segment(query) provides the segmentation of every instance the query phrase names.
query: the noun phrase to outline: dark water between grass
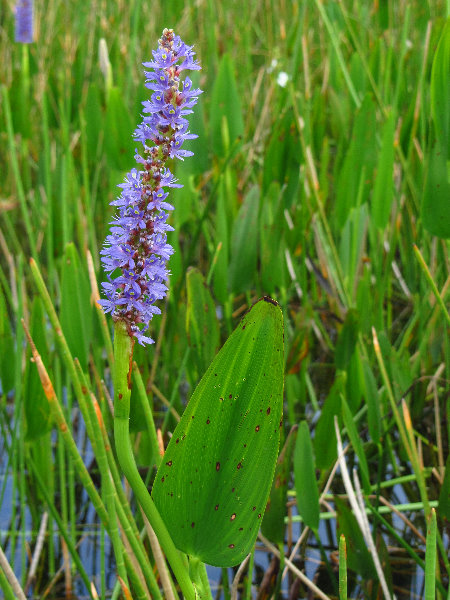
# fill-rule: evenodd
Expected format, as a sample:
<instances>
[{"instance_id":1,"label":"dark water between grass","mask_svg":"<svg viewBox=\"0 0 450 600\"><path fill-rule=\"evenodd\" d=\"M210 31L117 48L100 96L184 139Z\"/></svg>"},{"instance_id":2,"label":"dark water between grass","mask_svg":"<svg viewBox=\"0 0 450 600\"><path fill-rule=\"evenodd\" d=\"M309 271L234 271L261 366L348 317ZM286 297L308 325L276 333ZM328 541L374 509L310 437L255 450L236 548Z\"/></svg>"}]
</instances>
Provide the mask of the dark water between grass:
<instances>
[{"instance_id":1,"label":"dark water between grass","mask_svg":"<svg viewBox=\"0 0 450 600\"><path fill-rule=\"evenodd\" d=\"M36 539L36 530L32 531L33 524L29 507L22 511L18 501L17 490L13 499L13 477L8 462L7 446L1 444L10 444L11 439L8 435L0 438L0 542L18 578L22 582L24 568L28 571ZM100 596L103 588L106 597L110 597L117 581L113 550L108 537L102 530L97 516L84 489L80 487L76 494L76 520L75 529L79 555L88 577L93 582ZM384 535L391 557L390 562L397 598L412 599L423 597L423 573L403 551L397 547ZM302 554L302 558L293 562L325 593L331 597L336 597L316 541L310 534L307 545ZM258 542L255 554L253 575L252 598L269 598L273 592L273 585L279 569L273 562L273 556ZM28 589L28 598L39 599L55 575L49 572L48 553L49 536L53 539L55 569L59 570L63 563L61 542L55 523L50 520L47 529L47 535L41 562L37 572L36 585ZM319 537L337 581L338 554L336 550L338 545L336 518L320 521ZM311 597L303 586L298 587L293 576L289 574L283 579L277 598L289 599ZM84 427L80 426L76 430L78 448L84 448L84 460L94 478L98 476L94 468L94 458L90 444L86 438ZM221 600L225 598L222 583L223 569L208 566L207 570L214 597ZM80 600L88 597L86 587L72 563L72 598ZM47 597L53 600L67 598L63 571L51 586ZM390 501L395 504L409 502L402 486L397 485L392 488ZM352 584L352 574L349 572L349 591L354 599L368 597L356 580ZM392 516L392 525L407 538L411 534L397 515ZM291 522L289 536L294 542L299 538L303 526L298 522ZM230 587L237 569L228 569L228 578ZM16 505L15 522L12 521L14 501ZM293 505L291 515L296 517L296 507ZM414 514L408 514L409 518L414 521ZM24 524L20 517L24 511ZM265 591L260 589L263 580ZM284 547L288 556L290 549ZM14 545L14 556L10 555Z\"/></svg>"}]
</instances>

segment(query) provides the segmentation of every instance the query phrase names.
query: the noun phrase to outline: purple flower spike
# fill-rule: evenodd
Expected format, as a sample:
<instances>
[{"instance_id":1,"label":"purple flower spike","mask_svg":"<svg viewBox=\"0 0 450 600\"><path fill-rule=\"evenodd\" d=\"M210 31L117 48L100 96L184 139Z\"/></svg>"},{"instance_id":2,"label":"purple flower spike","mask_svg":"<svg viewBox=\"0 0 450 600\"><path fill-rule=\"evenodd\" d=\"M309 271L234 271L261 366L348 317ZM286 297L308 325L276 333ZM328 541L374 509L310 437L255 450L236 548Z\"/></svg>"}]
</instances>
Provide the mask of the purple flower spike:
<instances>
[{"instance_id":1,"label":"purple flower spike","mask_svg":"<svg viewBox=\"0 0 450 600\"><path fill-rule=\"evenodd\" d=\"M192 112L191 108L196 105L201 89L191 89L192 83L188 76L181 82L180 73L184 70L198 70L201 66L193 59L195 53L170 29L164 29L158 48L153 54L153 60L144 64L145 68L154 70L146 72L146 87L152 91L151 99L142 103L145 115L134 133L134 139L143 144L142 157L136 149L135 159L142 171L134 168L126 175L125 182L119 185L122 190L120 196L110 203L118 208L118 213L113 220L101 254L101 260L109 281L101 284L107 299L98 301L106 313L111 312L114 321L122 321L126 324L129 335L135 337L142 346L155 342L149 337L144 335L154 314L162 312L153 304L166 296L169 273L166 264L174 250L167 242L166 231L174 231L166 222L169 211L175 209L167 200L169 188L182 187L166 165L168 160L174 158L184 159L194 154L181 148L184 141L198 137L188 131L188 121L185 117Z\"/></svg>"},{"instance_id":2,"label":"purple flower spike","mask_svg":"<svg viewBox=\"0 0 450 600\"><path fill-rule=\"evenodd\" d=\"M18 0L15 9L15 41L22 43L33 43L33 0Z\"/></svg>"}]
</instances>

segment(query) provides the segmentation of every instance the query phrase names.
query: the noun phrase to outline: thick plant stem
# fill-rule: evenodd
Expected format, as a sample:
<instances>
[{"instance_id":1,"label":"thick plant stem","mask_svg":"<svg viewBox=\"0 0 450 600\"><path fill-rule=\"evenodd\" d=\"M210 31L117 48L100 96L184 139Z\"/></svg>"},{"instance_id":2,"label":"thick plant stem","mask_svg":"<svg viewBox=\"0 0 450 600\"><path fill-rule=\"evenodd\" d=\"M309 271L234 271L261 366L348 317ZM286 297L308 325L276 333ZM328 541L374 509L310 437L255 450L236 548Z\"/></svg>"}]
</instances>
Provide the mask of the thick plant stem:
<instances>
[{"instance_id":1,"label":"thick plant stem","mask_svg":"<svg viewBox=\"0 0 450 600\"><path fill-rule=\"evenodd\" d=\"M115 366L114 371L114 433L117 456L123 472L156 534L177 579L186 600L195 600L195 590L188 573L160 515L145 485L140 476L135 462L129 435L129 424L132 360L132 355L134 339L129 336L124 323L119 321L115 324L114 347Z\"/></svg>"},{"instance_id":2,"label":"thick plant stem","mask_svg":"<svg viewBox=\"0 0 450 600\"><path fill-rule=\"evenodd\" d=\"M212 600L212 596L211 591L208 580L205 564L197 558L193 557L189 557L190 576L195 585L198 600Z\"/></svg>"}]
</instances>

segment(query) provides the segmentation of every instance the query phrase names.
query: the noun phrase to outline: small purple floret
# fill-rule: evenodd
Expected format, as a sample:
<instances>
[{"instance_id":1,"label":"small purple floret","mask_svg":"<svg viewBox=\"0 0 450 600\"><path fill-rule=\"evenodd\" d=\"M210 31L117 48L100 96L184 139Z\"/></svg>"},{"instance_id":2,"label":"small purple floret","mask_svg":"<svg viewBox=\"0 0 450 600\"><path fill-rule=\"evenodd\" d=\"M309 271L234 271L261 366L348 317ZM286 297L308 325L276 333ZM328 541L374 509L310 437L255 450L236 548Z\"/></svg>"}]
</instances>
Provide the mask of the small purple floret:
<instances>
[{"instance_id":1,"label":"small purple floret","mask_svg":"<svg viewBox=\"0 0 450 600\"><path fill-rule=\"evenodd\" d=\"M195 53L171 29L165 29L159 43L159 49L153 52L153 60L144 64L145 68L154 70L145 73L147 80L145 86L152 91L151 99L142 103L145 115L134 133L134 139L143 144L142 157L136 149L135 159L142 169L133 168L118 187L122 189L121 195L110 204L118 208L118 213L111 222L110 234L106 239L104 248L100 253L103 266L109 280L101 284L106 298L98 301L105 313L111 312L113 319L125 322L129 333L143 346L155 342L149 337L144 335L154 314L161 314L160 309L153 304L166 296L169 273L166 264L174 250L167 242L166 232L174 230L167 222L168 212L175 208L167 201L168 193L165 189L182 187L165 164L169 159L176 158L183 160L194 153L182 149L183 141L198 137L188 131L188 121L185 117L192 112L191 108L196 105L201 89L192 89L192 82L187 76L182 82L179 75L184 69L197 70L201 68L193 58Z\"/></svg>"},{"instance_id":2,"label":"small purple floret","mask_svg":"<svg viewBox=\"0 0 450 600\"><path fill-rule=\"evenodd\" d=\"M18 0L15 9L15 41L21 43L33 43L33 0Z\"/></svg>"}]
</instances>

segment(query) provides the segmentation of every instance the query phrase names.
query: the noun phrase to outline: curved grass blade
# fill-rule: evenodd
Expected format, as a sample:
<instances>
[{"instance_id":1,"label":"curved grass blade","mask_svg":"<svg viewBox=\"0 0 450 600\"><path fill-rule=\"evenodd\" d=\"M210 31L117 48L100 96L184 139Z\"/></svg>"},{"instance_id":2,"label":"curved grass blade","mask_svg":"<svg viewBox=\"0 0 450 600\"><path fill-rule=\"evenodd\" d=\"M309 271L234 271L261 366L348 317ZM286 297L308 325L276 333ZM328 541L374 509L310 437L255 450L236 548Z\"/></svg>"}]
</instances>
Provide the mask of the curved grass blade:
<instances>
[{"instance_id":1,"label":"curved grass blade","mask_svg":"<svg viewBox=\"0 0 450 600\"><path fill-rule=\"evenodd\" d=\"M154 501L177 547L181 550L211 565L226 567L238 564L251 551L261 522L273 477L278 451L282 413L283 373L283 337L282 314L277 304L268 297L256 303L244 318L217 355L197 387L173 435L156 476L153 492Z\"/></svg>"}]
</instances>

